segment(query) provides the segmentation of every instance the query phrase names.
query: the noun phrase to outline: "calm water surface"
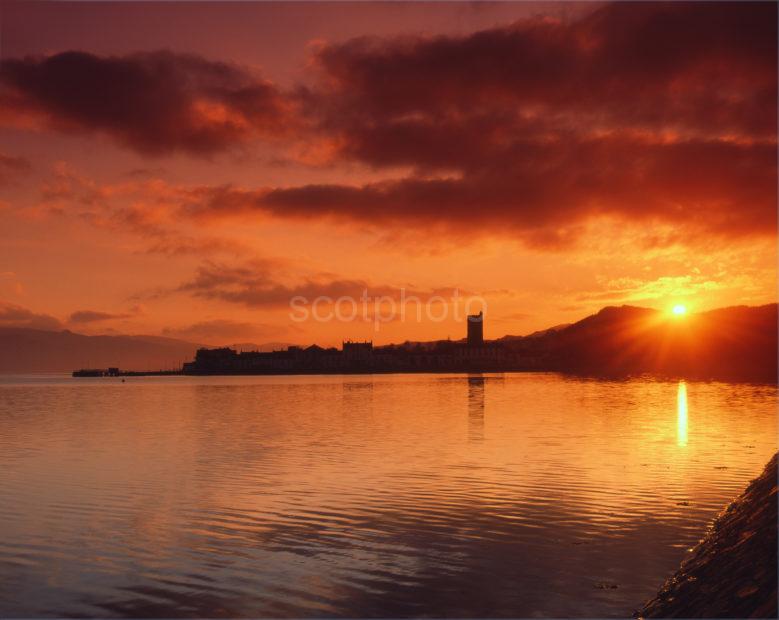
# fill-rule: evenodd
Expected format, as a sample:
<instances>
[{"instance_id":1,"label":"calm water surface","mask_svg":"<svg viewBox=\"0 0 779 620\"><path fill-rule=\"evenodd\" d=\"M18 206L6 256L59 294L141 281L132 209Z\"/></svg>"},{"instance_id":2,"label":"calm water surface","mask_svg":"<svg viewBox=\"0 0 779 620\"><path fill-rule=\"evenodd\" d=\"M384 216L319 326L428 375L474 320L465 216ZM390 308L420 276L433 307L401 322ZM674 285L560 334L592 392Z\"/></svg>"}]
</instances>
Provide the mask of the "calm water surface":
<instances>
[{"instance_id":1,"label":"calm water surface","mask_svg":"<svg viewBox=\"0 0 779 620\"><path fill-rule=\"evenodd\" d=\"M308 617L477 616L628 616L673 570L719 510L758 474L777 446L776 387L766 386L643 381L613 382L575 379L546 374L205 378L72 379L64 377L0 377L0 616Z\"/></svg>"}]
</instances>

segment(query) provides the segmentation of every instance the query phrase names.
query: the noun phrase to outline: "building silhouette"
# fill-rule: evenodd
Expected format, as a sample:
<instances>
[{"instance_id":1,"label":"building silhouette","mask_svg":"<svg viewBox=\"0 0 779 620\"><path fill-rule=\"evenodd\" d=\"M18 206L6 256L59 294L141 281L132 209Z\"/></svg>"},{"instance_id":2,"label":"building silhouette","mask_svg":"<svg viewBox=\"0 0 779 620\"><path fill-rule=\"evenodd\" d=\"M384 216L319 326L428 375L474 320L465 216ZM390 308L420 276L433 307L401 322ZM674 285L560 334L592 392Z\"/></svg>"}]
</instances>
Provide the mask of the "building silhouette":
<instances>
[{"instance_id":1,"label":"building silhouette","mask_svg":"<svg viewBox=\"0 0 779 620\"><path fill-rule=\"evenodd\" d=\"M483 312L481 311L476 315L467 315L467 343L469 347L479 346L483 346L484 342L483 333Z\"/></svg>"},{"instance_id":2,"label":"building silhouette","mask_svg":"<svg viewBox=\"0 0 779 620\"><path fill-rule=\"evenodd\" d=\"M373 353L373 346L372 341L358 342L348 340L342 342L342 350L344 358L349 361L364 361L370 359Z\"/></svg>"},{"instance_id":3,"label":"building silhouette","mask_svg":"<svg viewBox=\"0 0 779 620\"><path fill-rule=\"evenodd\" d=\"M283 350L269 352L251 351L237 352L230 348L202 349L197 351L194 361L185 363L182 370L183 374L207 375L212 374L299 374L413 372L465 372L474 373L533 369L537 367L537 361L532 351L524 351L511 346L510 342L497 341L485 342L483 335L484 314L467 315L467 337L457 341L409 342L374 347L372 341L359 342L344 340L340 349L311 345L307 347L290 346ZM478 380L473 383L474 396L478 396ZM474 419L479 418L474 410ZM478 397L473 402L478 405Z\"/></svg>"}]
</instances>

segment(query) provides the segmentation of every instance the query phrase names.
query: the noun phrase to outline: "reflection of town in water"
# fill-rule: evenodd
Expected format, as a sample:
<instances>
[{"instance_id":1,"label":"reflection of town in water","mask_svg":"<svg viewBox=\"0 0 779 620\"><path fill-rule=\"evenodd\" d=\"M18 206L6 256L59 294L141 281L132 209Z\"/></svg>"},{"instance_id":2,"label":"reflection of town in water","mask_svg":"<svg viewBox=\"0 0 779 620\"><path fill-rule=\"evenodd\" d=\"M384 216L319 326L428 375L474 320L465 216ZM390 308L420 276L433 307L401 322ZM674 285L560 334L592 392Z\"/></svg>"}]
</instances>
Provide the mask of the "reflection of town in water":
<instances>
[{"instance_id":1,"label":"reflection of town in water","mask_svg":"<svg viewBox=\"0 0 779 620\"><path fill-rule=\"evenodd\" d=\"M485 385L486 381L484 376L479 375L470 375L467 377L468 387L468 436L470 441L478 441L484 438L485 397Z\"/></svg>"}]
</instances>

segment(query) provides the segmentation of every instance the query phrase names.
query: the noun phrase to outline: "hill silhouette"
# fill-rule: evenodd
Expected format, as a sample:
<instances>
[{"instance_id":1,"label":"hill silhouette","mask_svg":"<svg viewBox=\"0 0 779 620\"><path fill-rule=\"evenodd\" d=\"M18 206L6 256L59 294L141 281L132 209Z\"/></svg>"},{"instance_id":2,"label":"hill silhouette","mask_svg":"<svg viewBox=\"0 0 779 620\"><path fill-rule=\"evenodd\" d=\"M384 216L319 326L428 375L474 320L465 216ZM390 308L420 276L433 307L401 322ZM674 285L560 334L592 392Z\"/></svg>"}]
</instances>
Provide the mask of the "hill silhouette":
<instances>
[{"instance_id":1,"label":"hill silhouette","mask_svg":"<svg viewBox=\"0 0 779 620\"><path fill-rule=\"evenodd\" d=\"M556 371L597 376L623 376L649 374L658 376L743 381L777 382L777 303L756 307L738 306L682 316L674 316L658 310L632 306L608 307L571 325L561 325L524 336L507 336L490 343L512 352L514 363L501 370L527 370ZM67 331L49 331L24 328L0 328L0 373L23 372L68 372L77 368L118 366L126 370L153 370L181 368L182 362L192 360L198 348L211 348L204 345L166 337L118 335L87 336ZM238 350L270 351L285 348L285 343L241 343L232 347ZM448 350L453 343L438 341L427 343L416 343L416 347L434 352L438 349ZM383 349L398 348L392 345Z\"/></svg>"},{"instance_id":2,"label":"hill silhouette","mask_svg":"<svg viewBox=\"0 0 779 620\"><path fill-rule=\"evenodd\" d=\"M189 359L201 345L175 339L156 336L105 335L88 336L68 331L49 331L24 328L0 328L0 373L51 372L65 372L84 367L104 368L116 365L128 370L166 369L180 367L182 361Z\"/></svg>"},{"instance_id":3,"label":"hill silhouette","mask_svg":"<svg viewBox=\"0 0 779 620\"><path fill-rule=\"evenodd\" d=\"M652 374L700 379L716 379L777 381L777 303L756 307L738 306L682 316L670 316L665 312L632 306L606 307L599 312L567 327L534 338L533 348L542 356L548 369L598 375Z\"/></svg>"},{"instance_id":4,"label":"hill silhouette","mask_svg":"<svg viewBox=\"0 0 779 620\"><path fill-rule=\"evenodd\" d=\"M103 368L118 366L124 370L144 370L179 369L184 361L191 360L199 348L209 348L209 345L161 336L147 335L103 335L89 336L68 331L50 331L26 328L4 327L0 329L0 373L55 372L70 372L75 369L88 367ZM240 343L232 347L248 350L273 350L287 345L281 343L256 344L252 343Z\"/></svg>"}]
</instances>

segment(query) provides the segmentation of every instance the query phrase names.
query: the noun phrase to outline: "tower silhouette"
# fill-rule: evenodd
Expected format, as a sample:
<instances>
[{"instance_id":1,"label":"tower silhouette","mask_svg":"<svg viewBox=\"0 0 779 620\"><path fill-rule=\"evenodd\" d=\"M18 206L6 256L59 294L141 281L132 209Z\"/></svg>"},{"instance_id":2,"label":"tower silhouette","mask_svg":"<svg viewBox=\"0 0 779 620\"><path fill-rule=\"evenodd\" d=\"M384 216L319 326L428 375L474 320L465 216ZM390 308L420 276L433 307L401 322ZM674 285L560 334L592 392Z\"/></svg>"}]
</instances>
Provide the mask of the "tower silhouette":
<instances>
[{"instance_id":1,"label":"tower silhouette","mask_svg":"<svg viewBox=\"0 0 779 620\"><path fill-rule=\"evenodd\" d=\"M484 341L483 336L483 312L481 311L475 315L467 315L467 344L470 346L482 346Z\"/></svg>"}]
</instances>

